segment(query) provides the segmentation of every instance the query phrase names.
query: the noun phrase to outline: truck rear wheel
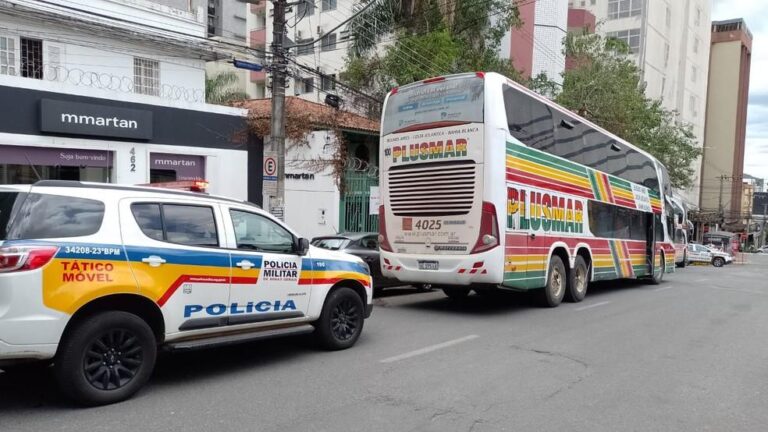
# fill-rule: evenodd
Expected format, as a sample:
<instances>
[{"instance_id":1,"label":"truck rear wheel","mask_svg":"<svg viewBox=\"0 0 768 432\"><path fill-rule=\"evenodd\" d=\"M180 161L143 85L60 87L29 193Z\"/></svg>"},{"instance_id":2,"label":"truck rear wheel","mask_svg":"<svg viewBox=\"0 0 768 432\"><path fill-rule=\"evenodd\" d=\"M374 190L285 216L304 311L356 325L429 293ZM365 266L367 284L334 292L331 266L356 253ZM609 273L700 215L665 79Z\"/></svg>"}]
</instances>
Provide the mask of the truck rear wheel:
<instances>
[{"instance_id":1,"label":"truck rear wheel","mask_svg":"<svg viewBox=\"0 0 768 432\"><path fill-rule=\"evenodd\" d=\"M54 362L54 372L61 390L68 396L78 403L90 406L110 404L128 399L141 389L150 377L154 368L157 352L156 339L149 325L139 317L130 313L119 311L112 311L94 315L74 324L68 331L63 339Z\"/></svg>"}]
</instances>

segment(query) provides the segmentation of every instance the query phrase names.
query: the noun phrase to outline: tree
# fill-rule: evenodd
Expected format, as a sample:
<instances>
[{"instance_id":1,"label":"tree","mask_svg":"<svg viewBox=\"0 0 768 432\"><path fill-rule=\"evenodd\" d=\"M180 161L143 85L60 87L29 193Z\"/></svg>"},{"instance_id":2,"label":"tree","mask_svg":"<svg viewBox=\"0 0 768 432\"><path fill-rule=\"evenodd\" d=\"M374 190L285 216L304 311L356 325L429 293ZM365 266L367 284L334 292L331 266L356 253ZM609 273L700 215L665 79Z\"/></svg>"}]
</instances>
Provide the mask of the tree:
<instances>
[{"instance_id":1,"label":"tree","mask_svg":"<svg viewBox=\"0 0 768 432\"><path fill-rule=\"evenodd\" d=\"M342 79L353 87L381 99L393 87L436 76L454 73L474 71L496 71L512 77L519 76L509 60L498 58L498 51L502 37L514 25L519 23L518 11L514 1L503 0L373 0L377 2L351 22L348 28L352 42ZM386 48L378 49L383 44Z\"/></svg>"},{"instance_id":2,"label":"tree","mask_svg":"<svg viewBox=\"0 0 768 432\"><path fill-rule=\"evenodd\" d=\"M235 101L247 99L248 95L237 87L239 79L238 75L232 71L228 71L219 73L210 77L206 73L205 88L206 102L212 104L226 105Z\"/></svg>"},{"instance_id":3,"label":"tree","mask_svg":"<svg viewBox=\"0 0 768 432\"><path fill-rule=\"evenodd\" d=\"M573 60L574 67L564 72L562 88L555 90L555 101L631 143L647 151L662 162L668 169L672 185L678 188L687 188L692 186L694 170L691 165L701 154L690 125L682 123L675 112L664 108L661 101L646 97L640 70L630 55L629 47L621 41L594 34L571 35L566 36L564 43L565 54ZM554 88L538 78L532 81L534 88Z\"/></svg>"}]
</instances>

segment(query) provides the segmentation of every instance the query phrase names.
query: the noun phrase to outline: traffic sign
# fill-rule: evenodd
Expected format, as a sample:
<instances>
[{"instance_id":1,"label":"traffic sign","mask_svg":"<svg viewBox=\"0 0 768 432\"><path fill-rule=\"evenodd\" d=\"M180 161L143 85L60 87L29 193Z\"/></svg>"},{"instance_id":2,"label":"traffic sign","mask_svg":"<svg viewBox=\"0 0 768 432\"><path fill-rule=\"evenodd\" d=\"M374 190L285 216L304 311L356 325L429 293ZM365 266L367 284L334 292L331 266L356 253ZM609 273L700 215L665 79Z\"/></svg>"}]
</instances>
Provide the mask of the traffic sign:
<instances>
[{"instance_id":1,"label":"traffic sign","mask_svg":"<svg viewBox=\"0 0 768 432\"><path fill-rule=\"evenodd\" d=\"M272 154L265 154L263 161L263 177L264 181L277 181L277 159L276 155Z\"/></svg>"}]
</instances>

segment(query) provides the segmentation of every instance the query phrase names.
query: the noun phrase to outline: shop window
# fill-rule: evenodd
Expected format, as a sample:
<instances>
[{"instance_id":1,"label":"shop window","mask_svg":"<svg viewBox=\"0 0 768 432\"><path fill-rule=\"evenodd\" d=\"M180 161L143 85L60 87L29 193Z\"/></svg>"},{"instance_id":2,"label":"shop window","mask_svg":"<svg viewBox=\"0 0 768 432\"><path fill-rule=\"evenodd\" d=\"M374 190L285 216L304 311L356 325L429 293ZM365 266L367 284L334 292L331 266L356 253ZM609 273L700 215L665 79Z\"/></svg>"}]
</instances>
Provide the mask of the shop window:
<instances>
[{"instance_id":1,"label":"shop window","mask_svg":"<svg viewBox=\"0 0 768 432\"><path fill-rule=\"evenodd\" d=\"M27 196L7 231L7 240L31 239L64 238L87 236L98 232L102 224L105 208L104 204L100 201L73 197L32 193Z\"/></svg>"},{"instance_id":2,"label":"shop window","mask_svg":"<svg viewBox=\"0 0 768 432\"><path fill-rule=\"evenodd\" d=\"M15 51L16 42L14 38L8 37L0 36L0 74L5 75L16 75L16 49Z\"/></svg>"},{"instance_id":3,"label":"shop window","mask_svg":"<svg viewBox=\"0 0 768 432\"><path fill-rule=\"evenodd\" d=\"M247 212L235 210L231 210L230 213L235 231L235 235L238 249L282 253L289 253L293 252L294 236L284 228L275 222L265 217L255 214Z\"/></svg>"},{"instance_id":4,"label":"shop window","mask_svg":"<svg viewBox=\"0 0 768 432\"><path fill-rule=\"evenodd\" d=\"M42 41L40 40L25 38L21 38L21 76L36 79L43 79L43 66Z\"/></svg>"},{"instance_id":5,"label":"shop window","mask_svg":"<svg viewBox=\"0 0 768 432\"><path fill-rule=\"evenodd\" d=\"M160 65L159 61L144 58L134 57L134 92L140 94L156 96L160 96Z\"/></svg>"}]
</instances>

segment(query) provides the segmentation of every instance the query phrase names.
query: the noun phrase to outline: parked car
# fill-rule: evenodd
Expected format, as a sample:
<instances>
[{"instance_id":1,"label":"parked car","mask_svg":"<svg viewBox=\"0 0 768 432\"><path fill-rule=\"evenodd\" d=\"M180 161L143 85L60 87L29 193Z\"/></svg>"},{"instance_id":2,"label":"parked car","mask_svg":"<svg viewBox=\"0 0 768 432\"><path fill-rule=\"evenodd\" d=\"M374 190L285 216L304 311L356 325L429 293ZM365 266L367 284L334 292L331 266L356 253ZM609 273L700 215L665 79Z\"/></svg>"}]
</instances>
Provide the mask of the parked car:
<instances>
[{"instance_id":1,"label":"parked car","mask_svg":"<svg viewBox=\"0 0 768 432\"><path fill-rule=\"evenodd\" d=\"M687 247L688 252L687 255L688 262L699 262L712 263L712 254L710 250L706 247L699 244L689 243Z\"/></svg>"},{"instance_id":2,"label":"parked car","mask_svg":"<svg viewBox=\"0 0 768 432\"><path fill-rule=\"evenodd\" d=\"M315 237L311 240L311 245L320 248L333 251L338 251L354 255L364 260L371 270L374 289L378 292L383 288L403 284L396 280L383 277L381 271L379 254L378 233L372 232L347 232L336 235Z\"/></svg>"},{"instance_id":3,"label":"parked car","mask_svg":"<svg viewBox=\"0 0 768 432\"><path fill-rule=\"evenodd\" d=\"M727 264L731 264L733 261L733 256L726 252L714 248L709 247L707 248L712 256L711 262L713 266L717 267L721 267Z\"/></svg>"},{"instance_id":4,"label":"parked car","mask_svg":"<svg viewBox=\"0 0 768 432\"><path fill-rule=\"evenodd\" d=\"M316 237L312 239L311 244L317 247L335 251L339 251L360 257L369 265L373 279L373 284L375 292L379 292L384 288L404 285L403 283L395 279L384 277L381 272L381 268L378 237L378 233L372 232L359 232L357 233L347 232L335 235ZM416 287L420 289L431 289L430 284L421 284Z\"/></svg>"},{"instance_id":5,"label":"parked car","mask_svg":"<svg viewBox=\"0 0 768 432\"><path fill-rule=\"evenodd\" d=\"M0 185L0 369L30 360L53 363L53 373L64 394L85 405L100 405L121 401L135 394L152 375L158 350L191 350L279 336L313 333L323 347L332 351L354 346L372 309L371 271L360 258L347 254L315 248L278 220L250 203L195 193L151 188L46 180L33 185Z\"/></svg>"},{"instance_id":6,"label":"parked car","mask_svg":"<svg viewBox=\"0 0 768 432\"><path fill-rule=\"evenodd\" d=\"M698 244L688 244L688 262L703 262L710 263L717 268L733 262L733 257L727 253L714 248L705 246Z\"/></svg>"}]
</instances>

